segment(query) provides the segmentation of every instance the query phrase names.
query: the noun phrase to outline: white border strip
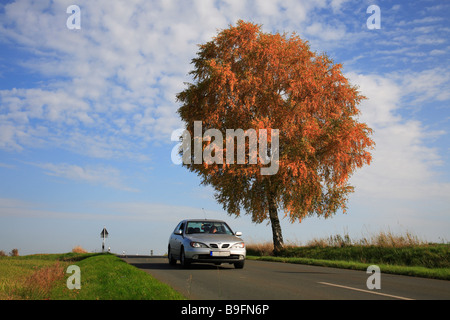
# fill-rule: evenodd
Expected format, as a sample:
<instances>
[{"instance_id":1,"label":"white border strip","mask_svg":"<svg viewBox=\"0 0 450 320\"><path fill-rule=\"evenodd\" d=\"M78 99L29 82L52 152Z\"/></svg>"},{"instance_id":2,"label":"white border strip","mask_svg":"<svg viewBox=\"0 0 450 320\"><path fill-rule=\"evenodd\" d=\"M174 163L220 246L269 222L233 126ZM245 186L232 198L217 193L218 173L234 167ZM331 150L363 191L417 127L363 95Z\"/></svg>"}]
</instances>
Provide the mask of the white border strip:
<instances>
[{"instance_id":1,"label":"white border strip","mask_svg":"<svg viewBox=\"0 0 450 320\"><path fill-rule=\"evenodd\" d=\"M380 295L393 298L405 300L415 300L413 299L399 296L391 295L387 294L373 291L366 290L340 285L324 282L318 282L318 283L326 285L338 287L353 290L363 292Z\"/></svg>"}]
</instances>

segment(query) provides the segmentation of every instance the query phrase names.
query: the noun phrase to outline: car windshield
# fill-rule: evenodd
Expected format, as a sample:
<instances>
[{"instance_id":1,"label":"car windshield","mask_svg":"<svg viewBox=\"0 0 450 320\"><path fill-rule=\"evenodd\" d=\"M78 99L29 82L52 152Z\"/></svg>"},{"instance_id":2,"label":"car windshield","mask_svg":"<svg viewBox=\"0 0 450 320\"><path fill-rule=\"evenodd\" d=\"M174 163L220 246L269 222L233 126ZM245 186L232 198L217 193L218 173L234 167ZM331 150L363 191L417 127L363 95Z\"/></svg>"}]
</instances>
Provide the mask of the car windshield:
<instances>
[{"instance_id":1,"label":"car windshield","mask_svg":"<svg viewBox=\"0 0 450 320\"><path fill-rule=\"evenodd\" d=\"M226 234L233 235L232 231L227 224L223 222L213 221L189 221L187 225L186 232L186 234L192 234L196 233L201 234Z\"/></svg>"}]
</instances>

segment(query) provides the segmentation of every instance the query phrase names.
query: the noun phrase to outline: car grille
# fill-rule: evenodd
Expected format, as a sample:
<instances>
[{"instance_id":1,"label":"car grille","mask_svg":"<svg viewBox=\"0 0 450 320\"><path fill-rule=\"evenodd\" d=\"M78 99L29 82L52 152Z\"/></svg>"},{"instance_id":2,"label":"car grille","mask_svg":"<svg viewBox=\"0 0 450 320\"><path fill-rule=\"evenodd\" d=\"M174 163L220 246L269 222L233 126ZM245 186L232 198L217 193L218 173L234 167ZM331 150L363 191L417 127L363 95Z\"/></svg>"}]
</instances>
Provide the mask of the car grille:
<instances>
[{"instance_id":1,"label":"car grille","mask_svg":"<svg viewBox=\"0 0 450 320\"><path fill-rule=\"evenodd\" d=\"M212 248L219 248L219 246L217 244L213 243L211 243L210 246ZM223 248L227 248L231 245L229 244L224 244L220 247Z\"/></svg>"}]
</instances>

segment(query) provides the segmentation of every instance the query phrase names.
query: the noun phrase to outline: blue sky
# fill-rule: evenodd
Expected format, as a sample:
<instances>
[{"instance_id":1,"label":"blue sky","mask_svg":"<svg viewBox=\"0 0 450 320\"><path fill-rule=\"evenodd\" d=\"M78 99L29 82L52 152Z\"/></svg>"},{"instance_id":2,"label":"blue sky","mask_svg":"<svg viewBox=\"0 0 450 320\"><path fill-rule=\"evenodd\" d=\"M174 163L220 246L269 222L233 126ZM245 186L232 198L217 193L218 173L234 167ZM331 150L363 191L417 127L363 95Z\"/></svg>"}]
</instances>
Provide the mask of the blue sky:
<instances>
[{"instance_id":1,"label":"blue sky","mask_svg":"<svg viewBox=\"0 0 450 320\"><path fill-rule=\"evenodd\" d=\"M336 0L302 1L295 0L161 1L41 1L20 0L3 2L0 6L0 249L6 252L18 247L20 254L67 252L78 244L90 251L101 250L100 232L105 225L110 235L106 244L115 252L164 254L171 231L181 218L223 218L249 242L271 241L271 226L252 224L249 216L229 217L215 201L210 187L199 186L200 178L171 162L171 152L176 143L171 140L171 133L181 126L174 95L182 90L199 44L210 40L216 33L241 19L261 24L266 32L294 32L309 42L313 50L326 53L336 62L343 63L345 76L369 98L361 104L361 119L375 130L373 138L377 144L372 165L357 171L350 181L356 188L349 201L347 214L340 213L329 219L311 217L292 225L287 220L281 220L285 241L303 244L312 239L347 233L353 238L367 237L381 231L400 233L410 232L427 241L448 241L450 237L450 151L449 147L450 93L450 3L439 1L370 1ZM81 29L68 30L66 8L73 4L80 6ZM372 3L380 7L381 29L368 30L366 22L371 15L365 11Z\"/></svg>"}]
</instances>

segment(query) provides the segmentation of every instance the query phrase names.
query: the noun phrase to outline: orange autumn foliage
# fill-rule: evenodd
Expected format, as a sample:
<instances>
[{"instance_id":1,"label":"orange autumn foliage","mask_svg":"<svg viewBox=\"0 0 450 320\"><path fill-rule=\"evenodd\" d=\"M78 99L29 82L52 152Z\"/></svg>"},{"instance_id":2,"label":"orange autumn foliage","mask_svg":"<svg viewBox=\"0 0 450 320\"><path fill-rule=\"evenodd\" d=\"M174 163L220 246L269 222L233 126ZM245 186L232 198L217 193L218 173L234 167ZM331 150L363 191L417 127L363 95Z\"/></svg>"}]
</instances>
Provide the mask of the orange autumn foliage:
<instances>
[{"instance_id":1,"label":"orange autumn foliage","mask_svg":"<svg viewBox=\"0 0 450 320\"><path fill-rule=\"evenodd\" d=\"M194 80L176 97L182 104L178 111L192 137L194 121L202 121L203 130L214 128L223 132L224 138L226 129L279 129L279 170L275 175L261 176L259 169L263 165L259 160L257 164L184 164L187 168L201 176L202 184L214 186L216 199L230 215L240 215L241 210L251 215L253 221L257 223L270 219L274 236L275 249L280 249L283 243L277 215L278 210L283 210L291 222L298 221L307 216L314 215L329 217L341 209L345 211L348 195L354 188L347 183L354 170L372 162L370 151L375 144L370 138L372 131L366 124L358 122L357 117L360 112L357 106L365 98L342 74L340 64L336 64L324 54L320 55L311 51L307 42L294 35L263 33L260 25L239 21L237 25L221 31L210 41L200 46L196 57L192 61L194 68L190 73Z\"/></svg>"}]
</instances>

